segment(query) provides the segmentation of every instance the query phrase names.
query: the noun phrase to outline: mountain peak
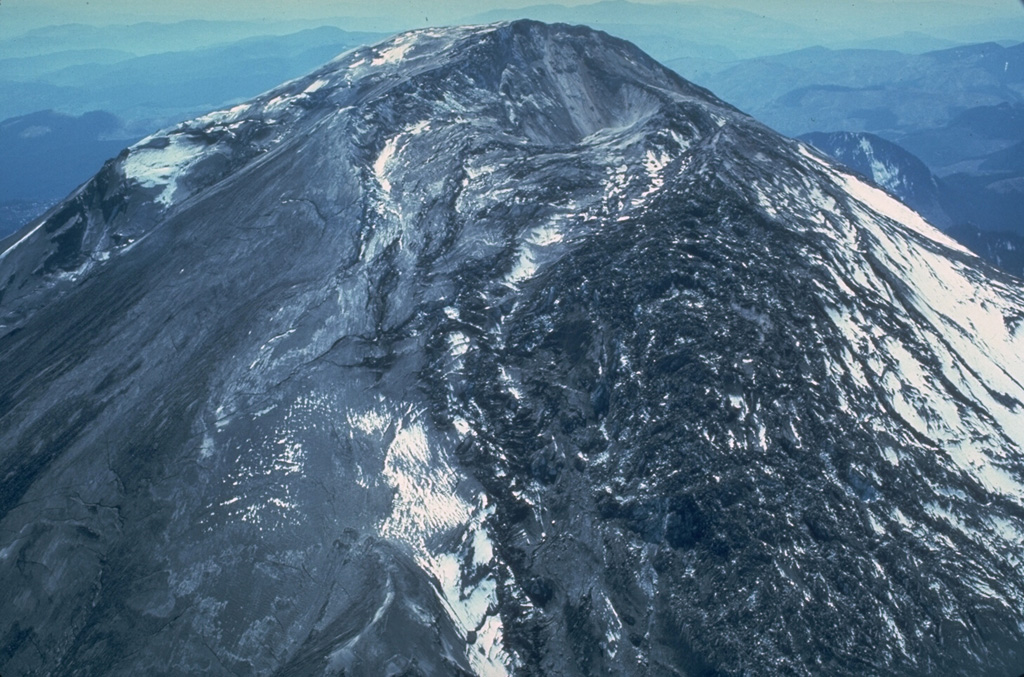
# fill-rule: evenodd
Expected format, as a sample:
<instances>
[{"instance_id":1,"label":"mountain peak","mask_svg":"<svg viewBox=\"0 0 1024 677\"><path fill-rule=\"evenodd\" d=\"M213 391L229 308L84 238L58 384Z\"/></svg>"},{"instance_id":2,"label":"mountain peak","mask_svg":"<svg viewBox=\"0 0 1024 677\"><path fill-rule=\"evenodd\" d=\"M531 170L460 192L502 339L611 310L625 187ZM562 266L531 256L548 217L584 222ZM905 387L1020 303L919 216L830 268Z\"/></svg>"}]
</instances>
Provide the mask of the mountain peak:
<instances>
[{"instance_id":1,"label":"mountain peak","mask_svg":"<svg viewBox=\"0 0 1024 677\"><path fill-rule=\"evenodd\" d=\"M428 126L471 127L470 112L510 143L550 146L570 146L602 131L615 135L647 121L648 126L672 127L658 116L679 117L681 102L706 133L738 112L654 61L631 44L587 27L522 20L477 26L414 30L373 45L350 50L307 76L289 82L247 102L182 123L145 138L129 148L93 180L103 184L104 210L132 209L132 215L117 232L87 229L81 198L54 210L30 234L11 239L30 260L45 259L44 269L52 273L73 274L144 236L166 212L188 203L189 197L218 184L221 180L318 127L343 126L363 140L365 152L374 153L367 163L374 172L391 141L410 128L431 120ZM117 191L118 186L139 188L151 199L129 207ZM378 131L368 138L359 121L367 122ZM17 255L13 246L0 254L0 260ZM63 245L54 245L54 231Z\"/></svg>"},{"instance_id":2,"label":"mountain peak","mask_svg":"<svg viewBox=\"0 0 1024 677\"><path fill-rule=\"evenodd\" d=\"M674 75L626 44L585 28L518 23L416 32L345 54L315 72L247 102L159 132L132 147L0 253L0 591L0 672L16 674L620 674L910 674L1008 672L1024 659L1024 578L1017 561L1024 532L1024 292L891 197Z\"/></svg>"}]
</instances>

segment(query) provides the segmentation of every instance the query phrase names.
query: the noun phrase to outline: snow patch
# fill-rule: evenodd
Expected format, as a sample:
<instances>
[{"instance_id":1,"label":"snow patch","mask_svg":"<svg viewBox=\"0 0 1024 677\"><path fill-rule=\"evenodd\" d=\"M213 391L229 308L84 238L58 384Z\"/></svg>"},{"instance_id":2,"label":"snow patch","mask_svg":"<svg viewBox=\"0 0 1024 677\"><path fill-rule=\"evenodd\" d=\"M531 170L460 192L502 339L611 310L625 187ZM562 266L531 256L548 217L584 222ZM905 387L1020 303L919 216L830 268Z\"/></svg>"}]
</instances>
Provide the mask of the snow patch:
<instances>
[{"instance_id":1,"label":"snow patch","mask_svg":"<svg viewBox=\"0 0 1024 677\"><path fill-rule=\"evenodd\" d=\"M371 66L378 66L397 63L404 59L407 54L414 45L414 35L410 34L398 38L388 47L377 52L378 56L371 61Z\"/></svg>"},{"instance_id":2,"label":"snow patch","mask_svg":"<svg viewBox=\"0 0 1024 677\"><path fill-rule=\"evenodd\" d=\"M464 437L469 434L471 430L471 426L466 420L460 417L455 417L452 422L454 427L460 435Z\"/></svg>"},{"instance_id":3,"label":"snow patch","mask_svg":"<svg viewBox=\"0 0 1024 677\"><path fill-rule=\"evenodd\" d=\"M494 549L484 522L490 514L485 495L478 495L475 506L465 499L459 489L460 480L444 447L432 448L424 426L413 414L397 422L397 431L385 455L384 478L395 491L391 513L382 525L381 534L411 547L418 563L437 580L441 600L464 636L476 631L478 640L467 647L467 658L479 675L508 675L510 660L503 648L503 631L497 611L497 579L485 570L494 558ZM440 535L459 531L462 535L459 546L453 550L436 547ZM470 566L464 570L462 562L468 562Z\"/></svg>"},{"instance_id":4,"label":"snow patch","mask_svg":"<svg viewBox=\"0 0 1024 677\"><path fill-rule=\"evenodd\" d=\"M199 457L201 460L205 460L213 456L215 449L215 444L213 438L205 434L199 450Z\"/></svg>"},{"instance_id":5,"label":"snow patch","mask_svg":"<svg viewBox=\"0 0 1024 677\"><path fill-rule=\"evenodd\" d=\"M211 112L195 119L195 122L204 126L210 126L225 125L236 121L246 112L251 108L251 104L246 103L237 105L229 109Z\"/></svg>"},{"instance_id":6,"label":"snow patch","mask_svg":"<svg viewBox=\"0 0 1024 677\"><path fill-rule=\"evenodd\" d=\"M402 132L387 140L381 152L373 164L373 172L380 186L386 194L390 194L393 186L387 177L387 172L395 157L401 150L407 142L407 138L418 135L429 129L430 124L428 120L424 120L409 126Z\"/></svg>"},{"instance_id":7,"label":"snow patch","mask_svg":"<svg viewBox=\"0 0 1024 677\"><path fill-rule=\"evenodd\" d=\"M305 453L302 446L299 442L295 441L288 435L277 440L277 444L280 450L273 462L274 469L282 471L285 475L301 473L305 457Z\"/></svg>"},{"instance_id":8,"label":"snow patch","mask_svg":"<svg viewBox=\"0 0 1024 677\"><path fill-rule=\"evenodd\" d=\"M472 345L471 339L462 332L456 332L448 336L449 347L449 351L452 356L457 358L466 354L470 349Z\"/></svg>"},{"instance_id":9,"label":"snow patch","mask_svg":"<svg viewBox=\"0 0 1024 677\"><path fill-rule=\"evenodd\" d=\"M292 101L293 97L278 95L268 101L263 108L265 112L272 112L283 108L286 106Z\"/></svg>"},{"instance_id":10,"label":"snow patch","mask_svg":"<svg viewBox=\"0 0 1024 677\"><path fill-rule=\"evenodd\" d=\"M325 79L318 79L311 84L303 90L302 94L310 94L320 90L325 86L329 84L329 81Z\"/></svg>"},{"instance_id":11,"label":"snow patch","mask_svg":"<svg viewBox=\"0 0 1024 677\"><path fill-rule=\"evenodd\" d=\"M527 238L528 243L543 247L562 242L564 238L563 234L552 222L533 229Z\"/></svg>"},{"instance_id":12,"label":"snow patch","mask_svg":"<svg viewBox=\"0 0 1024 677\"><path fill-rule=\"evenodd\" d=\"M670 163L672 159L670 155L661 150L656 151L648 149L644 159L643 164L650 178L658 176L666 166Z\"/></svg>"},{"instance_id":13,"label":"snow patch","mask_svg":"<svg viewBox=\"0 0 1024 677\"><path fill-rule=\"evenodd\" d=\"M564 242L565 236L554 219L527 231L519 248L516 253L516 259L510 272L504 281L506 285L515 286L533 277L537 273L540 264L538 259L542 249Z\"/></svg>"},{"instance_id":14,"label":"snow patch","mask_svg":"<svg viewBox=\"0 0 1024 677\"><path fill-rule=\"evenodd\" d=\"M412 125L405 130L405 133L409 135L417 135L425 131L429 130L430 126L429 120L424 120L419 122Z\"/></svg>"},{"instance_id":15,"label":"snow patch","mask_svg":"<svg viewBox=\"0 0 1024 677\"><path fill-rule=\"evenodd\" d=\"M166 147L158 148L151 145L157 142L157 138L149 137L130 149L128 157L123 161L122 168L126 178L133 180L145 188L164 188L155 200L166 207L171 205L178 187L178 180L205 152L209 147L203 142L189 139L181 134L171 134L162 138L167 140Z\"/></svg>"},{"instance_id":16,"label":"snow patch","mask_svg":"<svg viewBox=\"0 0 1024 677\"><path fill-rule=\"evenodd\" d=\"M373 170L379 184L385 193L390 193L392 186L386 175L387 167L398 148L399 135L387 140L380 154L375 161L373 165Z\"/></svg>"},{"instance_id":17,"label":"snow patch","mask_svg":"<svg viewBox=\"0 0 1024 677\"><path fill-rule=\"evenodd\" d=\"M517 259L510 273L506 278L506 283L512 285L516 285L529 279L536 274L538 267L532 250L528 248L521 248L518 252Z\"/></svg>"},{"instance_id":18,"label":"snow patch","mask_svg":"<svg viewBox=\"0 0 1024 677\"><path fill-rule=\"evenodd\" d=\"M348 412L347 417L347 421L350 427L357 429L365 435L381 435L387 428L389 424L389 420L382 412L375 410L369 410L362 413Z\"/></svg>"},{"instance_id":19,"label":"snow patch","mask_svg":"<svg viewBox=\"0 0 1024 677\"><path fill-rule=\"evenodd\" d=\"M427 536L462 525L469 520L472 509L459 495L457 490L459 479L441 453L435 455L430 448L423 425L416 420L400 425L387 451L383 476L395 491L394 508L382 527L382 535L400 540L421 540L424 548Z\"/></svg>"}]
</instances>

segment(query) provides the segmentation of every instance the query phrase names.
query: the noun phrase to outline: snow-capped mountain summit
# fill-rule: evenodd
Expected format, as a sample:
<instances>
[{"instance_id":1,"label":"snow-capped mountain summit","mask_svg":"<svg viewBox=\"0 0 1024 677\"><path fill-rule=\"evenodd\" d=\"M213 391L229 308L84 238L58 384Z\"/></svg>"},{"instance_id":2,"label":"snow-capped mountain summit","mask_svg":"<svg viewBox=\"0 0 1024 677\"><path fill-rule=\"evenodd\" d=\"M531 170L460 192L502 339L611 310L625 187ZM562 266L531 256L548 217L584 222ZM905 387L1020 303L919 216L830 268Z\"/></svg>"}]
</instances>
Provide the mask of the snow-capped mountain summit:
<instances>
[{"instance_id":1,"label":"snow-capped mountain summit","mask_svg":"<svg viewBox=\"0 0 1024 677\"><path fill-rule=\"evenodd\" d=\"M1024 662L1024 364L1024 291L890 197L679 78L628 44L587 28L516 23L414 32L353 52L248 103L164 130L128 149L65 202L0 246L0 669L3 674L491 675L1008 674Z\"/></svg>"}]
</instances>

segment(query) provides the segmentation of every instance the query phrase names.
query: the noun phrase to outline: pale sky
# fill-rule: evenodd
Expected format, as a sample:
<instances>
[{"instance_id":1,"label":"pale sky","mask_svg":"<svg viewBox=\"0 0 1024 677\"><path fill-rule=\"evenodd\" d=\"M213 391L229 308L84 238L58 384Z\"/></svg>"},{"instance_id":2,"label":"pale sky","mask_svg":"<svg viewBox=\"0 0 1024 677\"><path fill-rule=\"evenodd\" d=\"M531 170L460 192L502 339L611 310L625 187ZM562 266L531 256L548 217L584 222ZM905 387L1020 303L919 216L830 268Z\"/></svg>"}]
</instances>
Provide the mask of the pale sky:
<instances>
[{"instance_id":1,"label":"pale sky","mask_svg":"<svg viewBox=\"0 0 1024 677\"><path fill-rule=\"evenodd\" d=\"M591 4L594 0L401 0L374 0L367 2L354 2L350 0L0 0L0 39L33 27L74 22L97 24L120 24L144 21L176 21L193 19L258 21L270 25L286 21L349 17L363 18L364 24L352 27L387 31L429 25L463 23L477 14L493 9L522 8L540 4L580 5ZM855 31L871 31L880 35L945 23L954 26L961 22L988 21L1014 17L1024 18L1024 4L1017 0L790 0L677 0L684 3L731 7L812 28L819 21L832 25L845 22ZM665 0L645 0L647 4L665 4ZM364 22L376 16L372 24Z\"/></svg>"},{"instance_id":2,"label":"pale sky","mask_svg":"<svg viewBox=\"0 0 1024 677\"><path fill-rule=\"evenodd\" d=\"M74 17L79 21L101 23L128 20L179 20L196 18L249 20L313 18L347 16L364 17L372 16L415 17L436 17L440 20L456 19L497 8L519 8L543 4L575 5L590 4L595 0L414 0L374 0L370 2L345 0L0 0L0 21L6 13L33 13L41 22L58 23ZM807 11L829 6L840 10L871 11L872 6L904 7L908 13L926 12L941 5L955 4L1003 14L1019 13L1022 7L1020 0L861 0L842 2L823 0L676 0L683 2L744 8L748 11L775 14L787 7ZM673 0L645 0L646 4L664 4Z\"/></svg>"}]
</instances>

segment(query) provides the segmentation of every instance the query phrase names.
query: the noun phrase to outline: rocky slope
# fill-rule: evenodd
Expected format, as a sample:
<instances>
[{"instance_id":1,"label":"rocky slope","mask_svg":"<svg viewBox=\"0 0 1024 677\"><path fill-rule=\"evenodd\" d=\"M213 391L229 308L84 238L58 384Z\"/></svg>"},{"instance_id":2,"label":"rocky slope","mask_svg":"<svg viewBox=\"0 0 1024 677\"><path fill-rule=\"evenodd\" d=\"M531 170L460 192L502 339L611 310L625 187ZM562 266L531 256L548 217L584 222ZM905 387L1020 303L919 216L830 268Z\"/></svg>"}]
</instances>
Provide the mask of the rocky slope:
<instances>
[{"instance_id":1,"label":"rocky slope","mask_svg":"<svg viewBox=\"0 0 1024 677\"><path fill-rule=\"evenodd\" d=\"M1024 460L1024 291L883 193L672 74L630 45L589 29L516 23L409 33L354 52L250 102L155 134L124 152L75 194L0 248L0 674L475 675L1008 674L1024 662Z\"/></svg>"}]
</instances>

